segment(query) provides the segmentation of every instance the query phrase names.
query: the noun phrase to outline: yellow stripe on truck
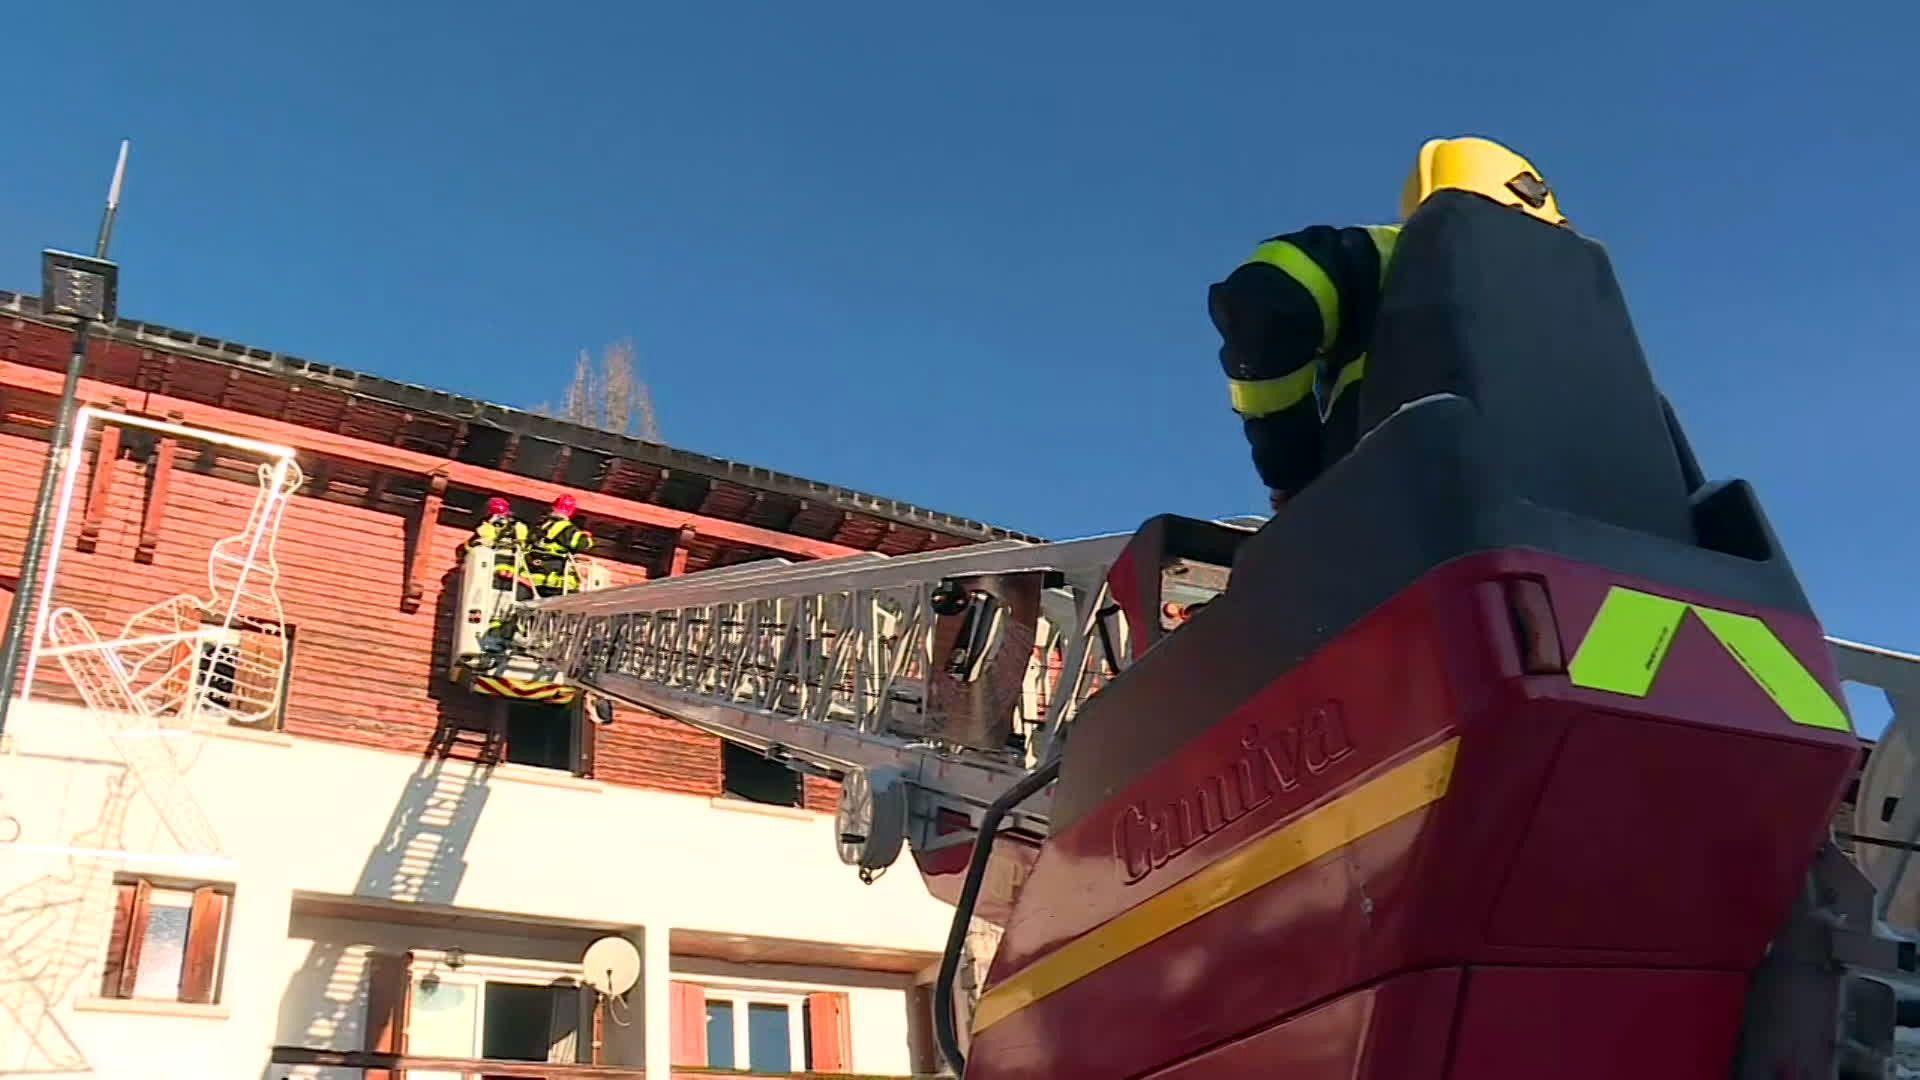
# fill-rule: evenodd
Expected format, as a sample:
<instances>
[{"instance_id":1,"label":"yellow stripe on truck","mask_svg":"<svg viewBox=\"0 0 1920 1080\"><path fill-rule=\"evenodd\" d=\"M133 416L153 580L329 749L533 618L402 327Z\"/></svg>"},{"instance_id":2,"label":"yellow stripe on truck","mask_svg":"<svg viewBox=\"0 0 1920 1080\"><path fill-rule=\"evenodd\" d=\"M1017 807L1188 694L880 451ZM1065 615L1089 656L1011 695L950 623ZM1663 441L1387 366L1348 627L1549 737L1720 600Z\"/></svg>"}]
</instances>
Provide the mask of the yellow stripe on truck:
<instances>
[{"instance_id":1,"label":"yellow stripe on truck","mask_svg":"<svg viewBox=\"0 0 1920 1080\"><path fill-rule=\"evenodd\" d=\"M1450 780L1459 743L1455 737L1397 766L1202 869L1185 880L1037 960L989 989L982 997L975 1014L974 1030L977 1034L1091 974L1309 864L1444 797Z\"/></svg>"}]
</instances>

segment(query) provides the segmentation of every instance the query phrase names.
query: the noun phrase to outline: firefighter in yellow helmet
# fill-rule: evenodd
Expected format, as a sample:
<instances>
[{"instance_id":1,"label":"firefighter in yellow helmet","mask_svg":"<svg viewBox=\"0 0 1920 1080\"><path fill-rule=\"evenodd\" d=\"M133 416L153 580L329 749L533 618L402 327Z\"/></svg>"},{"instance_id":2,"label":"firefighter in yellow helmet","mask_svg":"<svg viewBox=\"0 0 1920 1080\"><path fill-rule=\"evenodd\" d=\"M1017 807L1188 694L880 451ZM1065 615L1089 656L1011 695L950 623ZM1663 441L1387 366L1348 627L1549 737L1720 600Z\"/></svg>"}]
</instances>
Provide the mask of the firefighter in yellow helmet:
<instances>
[{"instance_id":1,"label":"firefighter in yellow helmet","mask_svg":"<svg viewBox=\"0 0 1920 1080\"><path fill-rule=\"evenodd\" d=\"M1242 419L1256 469L1276 510L1358 440L1357 388L1364 378L1372 330L1400 229L1396 224L1353 227L1313 226L1266 240L1225 280L1209 288L1209 314L1224 343L1219 356L1228 379L1232 406ZM1429 197L1440 190L1466 191L1556 226L1568 225L1543 175L1512 149L1481 137L1428 140L1421 148L1402 195L1400 216L1403 223Z\"/></svg>"}]
</instances>

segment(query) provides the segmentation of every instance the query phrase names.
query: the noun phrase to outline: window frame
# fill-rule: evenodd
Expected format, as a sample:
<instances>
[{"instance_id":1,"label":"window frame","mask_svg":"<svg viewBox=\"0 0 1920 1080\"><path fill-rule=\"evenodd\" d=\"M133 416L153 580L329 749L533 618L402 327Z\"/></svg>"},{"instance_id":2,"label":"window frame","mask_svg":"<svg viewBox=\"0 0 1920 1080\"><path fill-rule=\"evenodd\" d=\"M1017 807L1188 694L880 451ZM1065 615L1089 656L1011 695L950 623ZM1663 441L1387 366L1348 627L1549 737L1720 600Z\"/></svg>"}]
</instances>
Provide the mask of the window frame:
<instances>
[{"instance_id":1,"label":"window frame","mask_svg":"<svg viewBox=\"0 0 1920 1080\"><path fill-rule=\"evenodd\" d=\"M487 1022L486 987L494 983L559 990L568 988L578 994L584 990L576 965L509 957L464 955L458 967L450 966L447 951L432 949L414 949L407 974L406 998L409 1004L408 1027L413 1025L413 1001L425 980L432 978L440 985L455 985L472 990L475 996L471 1044L465 1055L475 1060L491 1060L483 1058ZM578 1031L579 1046L586 1046L588 1033L583 1026Z\"/></svg>"},{"instance_id":2,"label":"window frame","mask_svg":"<svg viewBox=\"0 0 1920 1080\"><path fill-rule=\"evenodd\" d=\"M799 808L805 807L806 792L804 775L790 766L754 751L723 740L720 746L721 797L759 805ZM792 781L793 791L792 801L775 801L758 798L735 789L728 764L729 760L751 760L759 762L753 768L779 769L788 774Z\"/></svg>"},{"instance_id":3,"label":"window frame","mask_svg":"<svg viewBox=\"0 0 1920 1080\"><path fill-rule=\"evenodd\" d=\"M192 1005L219 1005L224 987L224 970L229 952L235 892L232 882L199 881L140 874L121 874L114 877L115 912L104 951L99 997L112 1000L161 1001ZM135 994L142 953L146 945L150 898L155 890L187 893L192 897L182 944L181 972L171 997ZM196 954L210 929L214 937L204 957Z\"/></svg>"},{"instance_id":4,"label":"window frame","mask_svg":"<svg viewBox=\"0 0 1920 1080\"><path fill-rule=\"evenodd\" d=\"M255 730L278 732L285 729L298 636L296 625L283 619L279 621L248 616L236 616L231 628L242 635L253 634L278 637L284 641L285 660L275 692L275 705L271 721L265 724L244 724L228 719L225 726ZM200 641L195 649L193 675L196 692L211 700L217 692L211 688L219 643L212 641ZM202 629L218 629L223 621L210 615L202 615Z\"/></svg>"},{"instance_id":5,"label":"window frame","mask_svg":"<svg viewBox=\"0 0 1920 1080\"><path fill-rule=\"evenodd\" d=\"M700 982L704 1006L725 1002L734 1009L733 1037L734 1063L731 1068L738 1071L755 1072L750 1060L750 1026L747 1020L749 1005L783 1005L788 1013L789 1072L803 1072L810 1069L806 1009L809 993L802 990L780 990ZM711 1068L712 1046L708 1045L708 1060Z\"/></svg>"},{"instance_id":6,"label":"window frame","mask_svg":"<svg viewBox=\"0 0 1920 1080\"><path fill-rule=\"evenodd\" d=\"M501 697L496 700L494 722L500 735L499 762L520 767L591 778L593 766L592 734L585 729L588 722L584 705L584 694L576 694L571 701L563 704L535 701L527 701ZM566 765L548 765L513 760L510 719L515 706L546 708L562 712L566 715L567 744L564 754Z\"/></svg>"}]
</instances>

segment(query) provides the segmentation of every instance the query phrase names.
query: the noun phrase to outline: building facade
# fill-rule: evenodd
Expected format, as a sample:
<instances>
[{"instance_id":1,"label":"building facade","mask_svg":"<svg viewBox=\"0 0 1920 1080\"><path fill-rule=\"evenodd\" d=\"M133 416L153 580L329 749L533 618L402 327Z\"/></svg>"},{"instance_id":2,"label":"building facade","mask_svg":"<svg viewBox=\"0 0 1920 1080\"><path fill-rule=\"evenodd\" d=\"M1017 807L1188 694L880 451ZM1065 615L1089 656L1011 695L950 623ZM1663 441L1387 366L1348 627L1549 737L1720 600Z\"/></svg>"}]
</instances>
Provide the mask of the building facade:
<instances>
[{"instance_id":1,"label":"building facade","mask_svg":"<svg viewBox=\"0 0 1920 1080\"><path fill-rule=\"evenodd\" d=\"M935 1071L928 990L951 913L907 870L864 884L834 857L833 787L671 722L623 708L603 727L572 703L480 693L453 677L462 545L496 493L535 517L555 495L572 492L613 584L761 559L923 551L1009 535L984 524L154 325L120 321L96 339L80 396L97 409L291 447L305 480L286 505L275 551L280 624L247 629L271 637L287 659L269 716L245 723L158 723L88 706L62 663L44 659L0 740L0 1073L118 1077L278 1077L669 1076L709 1069L898 1076ZM103 423L85 445L51 600L111 636L169 597L206 594L214 545L246 531L258 486L245 455L145 428ZM71 332L29 298L0 293L0 566L10 603ZM581 958L602 939L595 956L634 964L630 989L603 995ZM237 678L202 657L194 678Z\"/></svg>"}]
</instances>

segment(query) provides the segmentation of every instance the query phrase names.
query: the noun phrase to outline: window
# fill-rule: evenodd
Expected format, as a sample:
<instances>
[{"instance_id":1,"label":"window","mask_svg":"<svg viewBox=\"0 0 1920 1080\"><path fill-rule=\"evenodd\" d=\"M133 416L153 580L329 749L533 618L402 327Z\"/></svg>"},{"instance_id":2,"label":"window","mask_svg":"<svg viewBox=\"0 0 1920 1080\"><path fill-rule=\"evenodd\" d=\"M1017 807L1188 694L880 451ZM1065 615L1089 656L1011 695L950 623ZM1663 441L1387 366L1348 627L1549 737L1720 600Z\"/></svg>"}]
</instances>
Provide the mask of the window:
<instances>
[{"instance_id":1,"label":"window","mask_svg":"<svg viewBox=\"0 0 1920 1080\"><path fill-rule=\"evenodd\" d=\"M781 806L800 806L802 801L802 780L800 775L785 765L752 750L728 742L722 744L722 766L723 788L726 794L750 801Z\"/></svg>"},{"instance_id":2,"label":"window","mask_svg":"<svg viewBox=\"0 0 1920 1080\"><path fill-rule=\"evenodd\" d=\"M789 1072L805 1059L805 1038L801 1008L805 998L769 999L761 995L747 995L735 992L709 990L705 1003L707 1035L707 1063L708 1067L745 1069L757 1072Z\"/></svg>"},{"instance_id":3,"label":"window","mask_svg":"<svg viewBox=\"0 0 1920 1080\"><path fill-rule=\"evenodd\" d=\"M448 971L437 965L419 974L413 983L406 1024L407 1051L417 1055L509 1061L577 1063L585 1046L581 1038L583 1012L589 1000L580 986L565 978L541 984L512 977L486 978L467 971Z\"/></svg>"},{"instance_id":4,"label":"window","mask_svg":"<svg viewBox=\"0 0 1920 1080\"><path fill-rule=\"evenodd\" d=\"M197 667L202 707L231 724L277 730L283 726L295 633L292 625L237 616L232 626L234 639L222 642L202 642ZM216 629L223 620L206 618L203 625Z\"/></svg>"},{"instance_id":5,"label":"window","mask_svg":"<svg viewBox=\"0 0 1920 1080\"><path fill-rule=\"evenodd\" d=\"M481 1054L486 1059L531 1061L570 1060L574 1054L580 994L577 987L542 986L490 981L485 985ZM558 1049L564 1056L550 1057Z\"/></svg>"},{"instance_id":6,"label":"window","mask_svg":"<svg viewBox=\"0 0 1920 1080\"><path fill-rule=\"evenodd\" d=\"M777 1073L804 1070L842 1071L848 1067L847 995L838 992L816 993L674 984L674 1064Z\"/></svg>"},{"instance_id":7,"label":"window","mask_svg":"<svg viewBox=\"0 0 1920 1080\"><path fill-rule=\"evenodd\" d=\"M536 767L573 771L579 759L580 710L572 705L559 705L535 701L506 700L504 704L506 741L505 761Z\"/></svg>"},{"instance_id":8,"label":"window","mask_svg":"<svg viewBox=\"0 0 1920 1080\"><path fill-rule=\"evenodd\" d=\"M220 973L224 960L224 940L231 901L230 885L165 883L144 878L118 879L116 913L105 960L101 997L136 998L210 1004L218 1000Z\"/></svg>"}]
</instances>

